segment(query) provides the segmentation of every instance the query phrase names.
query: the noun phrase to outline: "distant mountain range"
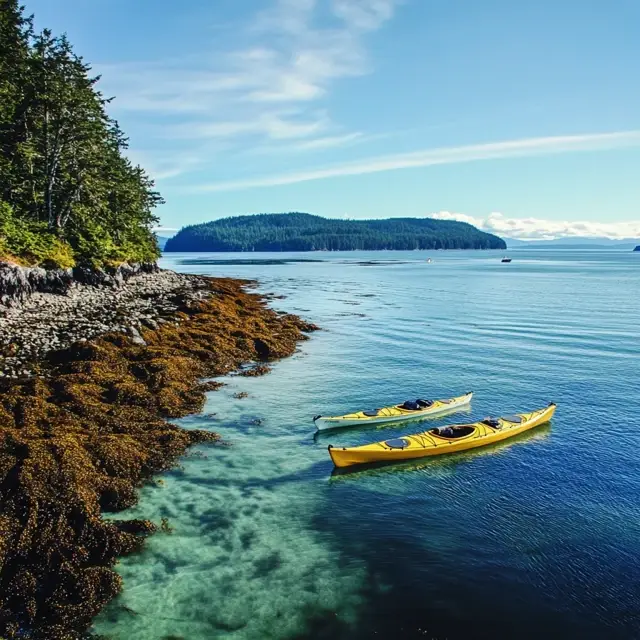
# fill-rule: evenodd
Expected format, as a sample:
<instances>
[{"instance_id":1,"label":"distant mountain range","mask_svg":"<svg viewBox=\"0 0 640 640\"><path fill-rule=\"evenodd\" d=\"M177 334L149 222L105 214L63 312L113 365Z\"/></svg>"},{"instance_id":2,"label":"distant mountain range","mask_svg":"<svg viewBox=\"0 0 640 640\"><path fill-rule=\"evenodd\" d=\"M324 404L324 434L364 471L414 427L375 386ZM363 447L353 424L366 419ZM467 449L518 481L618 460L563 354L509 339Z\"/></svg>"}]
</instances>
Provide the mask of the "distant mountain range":
<instances>
[{"instance_id":1,"label":"distant mountain range","mask_svg":"<svg viewBox=\"0 0 640 640\"><path fill-rule=\"evenodd\" d=\"M550 240L524 241L510 238L505 238L506 243L508 248L551 249L600 249L633 250L640 241L640 239L620 239L600 238L578 237L569 237Z\"/></svg>"},{"instance_id":2,"label":"distant mountain range","mask_svg":"<svg viewBox=\"0 0 640 640\"><path fill-rule=\"evenodd\" d=\"M387 250L443 249L506 249L506 244L501 238L479 230L468 223L424 218L403 218L360 220L329 219L306 213L293 213L249 215L225 218L202 224L185 227L166 242L165 252L237 252L248 251Z\"/></svg>"}]
</instances>

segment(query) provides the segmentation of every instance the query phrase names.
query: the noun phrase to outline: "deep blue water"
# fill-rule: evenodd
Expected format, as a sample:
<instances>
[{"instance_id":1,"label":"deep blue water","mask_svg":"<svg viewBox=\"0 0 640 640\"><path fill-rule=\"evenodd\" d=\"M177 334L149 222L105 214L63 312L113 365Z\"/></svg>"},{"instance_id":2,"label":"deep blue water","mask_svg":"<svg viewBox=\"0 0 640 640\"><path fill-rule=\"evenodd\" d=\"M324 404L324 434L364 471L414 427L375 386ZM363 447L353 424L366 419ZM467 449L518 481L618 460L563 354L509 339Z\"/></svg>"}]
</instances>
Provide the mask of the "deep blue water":
<instances>
[{"instance_id":1,"label":"deep blue water","mask_svg":"<svg viewBox=\"0 0 640 640\"><path fill-rule=\"evenodd\" d=\"M167 254L162 265L186 272L260 279L260 289L287 296L272 303L276 308L297 313L323 327L293 357L277 364L270 375L255 379L231 376L222 390L211 394L202 415L186 418L181 424L221 432L230 447L199 447L158 486L143 488L140 505L125 516L168 518L175 532L153 536L145 552L120 563L126 591L97 622L96 630L117 639L212 638L639 638L640 630L640 253L518 250L511 264L501 264L499 252L404 252L284 254ZM350 430L314 438L313 414L341 414L418 397L448 397L474 390L470 412L443 417L437 424L536 409L553 400L559 405L552 423L501 446L460 455L335 476L325 446L355 444L422 430L416 425ZM258 262L250 265L232 264L247 257ZM278 262L297 257L320 262ZM234 399L238 390L250 393L248 399Z\"/></svg>"}]
</instances>

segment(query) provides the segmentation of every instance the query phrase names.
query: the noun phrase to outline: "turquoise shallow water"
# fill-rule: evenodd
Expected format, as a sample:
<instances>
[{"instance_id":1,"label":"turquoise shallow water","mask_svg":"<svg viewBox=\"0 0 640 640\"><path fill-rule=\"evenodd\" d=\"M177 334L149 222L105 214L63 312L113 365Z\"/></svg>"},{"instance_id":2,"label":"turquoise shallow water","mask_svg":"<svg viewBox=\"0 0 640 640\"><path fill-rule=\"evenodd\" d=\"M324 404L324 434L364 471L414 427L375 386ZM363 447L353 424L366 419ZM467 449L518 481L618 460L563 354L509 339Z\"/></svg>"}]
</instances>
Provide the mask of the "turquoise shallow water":
<instances>
[{"instance_id":1,"label":"turquoise shallow water","mask_svg":"<svg viewBox=\"0 0 640 640\"><path fill-rule=\"evenodd\" d=\"M511 251L514 261L506 265L492 252L408 252L289 254L168 254L162 265L186 272L259 278L261 290L286 295L273 306L297 313L323 327L293 357L279 363L263 378L228 377L226 387L210 396L203 414L183 419L184 426L218 430L231 446L196 448L160 485L143 488L139 505L124 517L168 518L175 531L151 537L146 551L119 564L126 590L96 622L95 630L116 639L293 638L471 638L520 637L640 638L640 382L640 253ZM352 430L314 437L313 414L337 414L417 397L447 397L469 390L476 392L470 411L444 417L439 424L539 408L554 400L559 406L552 424L490 450L335 476L325 446L361 443L420 430L414 426ZM299 257L321 262L278 262ZM250 256L258 264L233 264ZM250 394L245 400L232 398L240 390Z\"/></svg>"}]
</instances>

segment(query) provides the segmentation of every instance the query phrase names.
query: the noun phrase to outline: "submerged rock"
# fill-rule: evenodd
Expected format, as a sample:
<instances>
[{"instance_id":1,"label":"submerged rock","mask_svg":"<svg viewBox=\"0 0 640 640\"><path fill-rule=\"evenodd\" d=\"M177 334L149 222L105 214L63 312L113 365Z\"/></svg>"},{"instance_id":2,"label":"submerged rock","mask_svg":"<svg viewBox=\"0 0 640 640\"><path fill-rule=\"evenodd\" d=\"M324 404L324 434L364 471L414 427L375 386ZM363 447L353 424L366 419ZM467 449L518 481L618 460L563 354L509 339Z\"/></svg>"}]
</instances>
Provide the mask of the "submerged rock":
<instances>
[{"instance_id":1,"label":"submerged rock","mask_svg":"<svg viewBox=\"0 0 640 640\"><path fill-rule=\"evenodd\" d=\"M271 371L271 366L264 364L261 364L247 368L240 372L240 375L246 377L256 377L260 376L265 375Z\"/></svg>"}]
</instances>

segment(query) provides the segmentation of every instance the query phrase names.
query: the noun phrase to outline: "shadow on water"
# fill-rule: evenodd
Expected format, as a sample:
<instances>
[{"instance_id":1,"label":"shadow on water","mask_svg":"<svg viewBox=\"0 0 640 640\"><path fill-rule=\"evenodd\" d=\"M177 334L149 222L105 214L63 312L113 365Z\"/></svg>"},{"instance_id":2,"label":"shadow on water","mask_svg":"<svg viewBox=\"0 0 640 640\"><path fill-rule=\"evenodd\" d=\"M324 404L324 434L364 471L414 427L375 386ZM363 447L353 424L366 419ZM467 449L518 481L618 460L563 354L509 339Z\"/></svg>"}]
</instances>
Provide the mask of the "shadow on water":
<instances>
[{"instance_id":1,"label":"shadow on water","mask_svg":"<svg viewBox=\"0 0 640 640\"><path fill-rule=\"evenodd\" d=\"M471 450L401 462L381 462L340 468L335 466L328 481L333 482L355 477L376 476L392 473L422 470L440 474L443 470L452 470L460 465L480 456L496 455L518 444L531 441L546 439L551 432L551 423L548 422L531 430L502 442Z\"/></svg>"},{"instance_id":2,"label":"shadow on water","mask_svg":"<svg viewBox=\"0 0 640 640\"><path fill-rule=\"evenodd\" d=\"M440 420L451 415L458 414L470 414L472 411L470 405L460 407L451 409L443 412L436 415L417 417L411 420L405 419L397 421L370 425L368 431L373 436L376 432L391 428L397 428L400 426L406 426L412 424L428 423ZM329 437L334 437L338 434L345 434L358 432L362 432L366 425L356 425L348 427L336 427L332 429L317 430L313 436L313 440L317 442L325 439Z\"/></svg>"},{"instance_id":3,"label":"shadow on water","mask_svg":"<svg viewBox=\"0 0 640 640\"><path fill-rule=\"evenodd\" d=\"M368 583L363 586L364 605L360 613L358 626L343 637L352 640L386 639L475 640L561 638L611 638L606 623L599 625L600 635L594 635L589 623L547 606L547 594L542 590L531 593L521 581L503 583L495 579L495 568L487 570L477 566L470 567L473 554L469 541L458 536L454 528L447 536L446 521L429 526L424 536L407 536L406 523L411 520L415 504L410 500L395 503L391 518L389 502L377 500L362 500L358 519L368 525L344 536L345 518L352 518L352 512L341 513L332 518L317 519L317 530L341 530L343 548L348 556L359 555L367 565ZM499 566L500 528L489 525L485 532L487 552L495 555L494 567ZM299 637L310 640L316 636L310 633ZM439 533L433 533L434 528L440 529Z\"/></svg>"},{"instance_id":4,"label":"shadow on water","mask_svg":"<svg viewBox=\"0 0 640 640\"><path fill-rule=\"evenodd\" d=\"M323 263L327 262L326 260L310 258L257 258L249 259L233 258L225 259L203 258L185 258L177 261L179 265L220 266L269 266L286 265L306 263ZM364 261L350 260L335 260L333 263L338 264L356 266L391 266L396 265L411 264L410 261L402 260L368 260Z\"/></svg>"}]
</instances>

